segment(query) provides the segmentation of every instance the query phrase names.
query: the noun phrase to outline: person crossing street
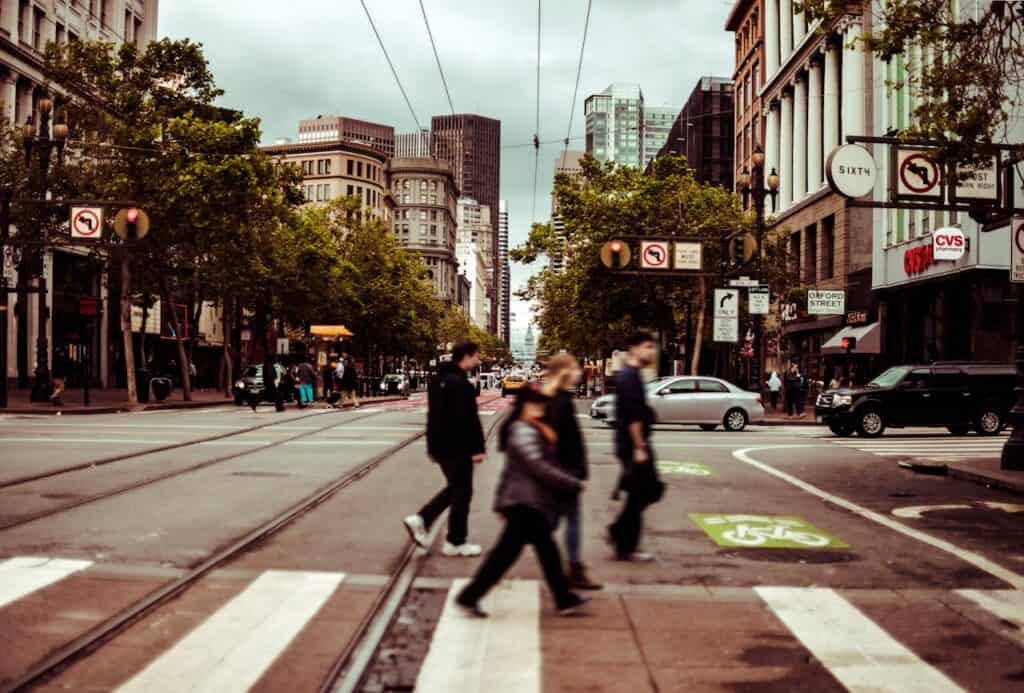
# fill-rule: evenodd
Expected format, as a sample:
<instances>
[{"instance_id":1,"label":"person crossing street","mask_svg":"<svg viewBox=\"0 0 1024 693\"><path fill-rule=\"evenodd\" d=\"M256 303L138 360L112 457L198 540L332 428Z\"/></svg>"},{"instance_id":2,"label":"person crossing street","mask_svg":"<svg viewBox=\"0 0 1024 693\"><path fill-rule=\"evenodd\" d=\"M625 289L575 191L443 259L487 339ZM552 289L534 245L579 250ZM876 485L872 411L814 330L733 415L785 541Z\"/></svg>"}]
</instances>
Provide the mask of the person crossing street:
<instances>
[{"instance_id":1,"label":"person crossing street","mask_svg":"<svg viewBox=\"0 0 1024 693\"><path fill-rule=\"evenodd\" d=\"M486 444L478 412L475 388L468 378L468 373L479 366L479 346L467 340L454 346L451 361L441 365L436 376L428 386L427 441L428 456L441 467L447 485L424 505L420 511L405 518L404 525L413 541L424 548L428 548L428 530L445 509L449 509L447 537L443 550L444 556L478 556L483 551L479 545L468 543L468 515L473 492L473 466L485 460Z\"/></svg>"}]
</instances>

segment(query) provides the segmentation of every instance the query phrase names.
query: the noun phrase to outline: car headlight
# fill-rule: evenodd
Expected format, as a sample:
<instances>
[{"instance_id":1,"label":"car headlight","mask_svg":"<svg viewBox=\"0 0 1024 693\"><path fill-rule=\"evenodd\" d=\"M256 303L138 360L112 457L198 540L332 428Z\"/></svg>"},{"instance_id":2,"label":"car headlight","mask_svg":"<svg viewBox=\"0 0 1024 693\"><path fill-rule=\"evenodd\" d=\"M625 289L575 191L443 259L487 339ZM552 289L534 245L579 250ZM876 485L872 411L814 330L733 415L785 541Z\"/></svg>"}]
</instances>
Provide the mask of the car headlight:
<instances>
[{"instance_id":1,"label":"car headlight","mask_svg":"<svg viewBox=\"0 0 1024 693\"><path fill-rule=\"evenodd\" d=\"M380 390L385 391L386 391L387 387L387 384L385 383L381 383L380 386Z\"/></svg>"},{"instance_id":2,"label":"car headlight","mask_svg":"<svg viewBox=\"0 0 1024 693\"><path fill-rule=\"evenodd\" d=\"M397 386L397 390L401 392L402 391L404 390L404 384L400 383Z\"/></svg>"},{"instance_id":3,"label":"car headlight","mask_svg":"<svg viewBox=\"0 0 1024 693\"><path fill-rule=\"evenodd\" d=\"M836 407L844 406L848 406L852 405L853 399L851 395L836 395L833 400L833 405Z\"/></svg>"},{"instance_id":4,"label":"car headlight","mask_svg":"<svg viewBox=\"0 0 1024 693\"><path fill-rule=\"evenodd\" d=\"M246 385L245 381L241 380L240 380L235 383L236 388L243 390L246 389Z\"/></svg>"}]
</instances>

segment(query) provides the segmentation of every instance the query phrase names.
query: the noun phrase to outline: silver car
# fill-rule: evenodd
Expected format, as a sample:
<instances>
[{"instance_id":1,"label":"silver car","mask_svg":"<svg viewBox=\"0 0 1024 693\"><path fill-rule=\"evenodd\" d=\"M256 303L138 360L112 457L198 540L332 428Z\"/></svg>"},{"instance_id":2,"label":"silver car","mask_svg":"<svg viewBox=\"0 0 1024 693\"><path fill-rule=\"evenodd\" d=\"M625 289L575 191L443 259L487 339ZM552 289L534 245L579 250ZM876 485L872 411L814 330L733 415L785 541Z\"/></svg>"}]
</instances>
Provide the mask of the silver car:
<instances>
[{"instance_id":1,"label":"silver car","mask_svg":"<svg viewBox=\"0 0 1024 693\"><path fill-rule=\"evenodd\" d=\"M726 430L736 432L744 430L748 423L761 423L765 415L761 395L744 390L726 381L715 377L664 377L647 384L648 403L654 412L657 423L696 424L706 431L711 431L722 425ZM594 401L591 408L591 417L604 420L611 426L615 421L614 395L606 395Z\"/></svg>"}]
</instances>

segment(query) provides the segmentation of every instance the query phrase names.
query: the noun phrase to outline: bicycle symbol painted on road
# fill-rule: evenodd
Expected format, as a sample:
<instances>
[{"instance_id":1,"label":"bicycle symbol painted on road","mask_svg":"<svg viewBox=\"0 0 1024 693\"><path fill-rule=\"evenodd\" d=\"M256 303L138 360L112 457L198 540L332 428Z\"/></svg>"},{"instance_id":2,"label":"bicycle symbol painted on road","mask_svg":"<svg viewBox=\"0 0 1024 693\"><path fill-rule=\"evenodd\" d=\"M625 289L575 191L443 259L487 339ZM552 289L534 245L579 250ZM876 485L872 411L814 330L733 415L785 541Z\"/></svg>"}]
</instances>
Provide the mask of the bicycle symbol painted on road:
<instances>
[{"instance_id":1,"label":"bicycle symbol painted on road","mask_svg":"<svg viewBox=\"0 0 1024 693\"><path fill-rule=\"evenodd\" d=\"M846 543L798 517L788 517L739 514L722 515L704 514L690 514L689 517L701 527L719 546L749 548L793 548L798 549L849 548Z\"/></svg>"}]
</instances>

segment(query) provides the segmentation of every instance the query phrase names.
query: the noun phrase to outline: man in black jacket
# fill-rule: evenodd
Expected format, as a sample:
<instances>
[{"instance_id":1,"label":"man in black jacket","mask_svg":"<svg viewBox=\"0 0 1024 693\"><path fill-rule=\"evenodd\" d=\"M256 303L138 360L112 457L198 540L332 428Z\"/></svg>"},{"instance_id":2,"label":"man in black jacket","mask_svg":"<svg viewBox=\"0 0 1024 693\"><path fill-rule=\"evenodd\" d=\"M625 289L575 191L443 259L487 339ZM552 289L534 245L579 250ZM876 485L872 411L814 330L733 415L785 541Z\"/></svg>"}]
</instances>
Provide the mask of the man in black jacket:
<instances>
[{"instance_id":1,"label":"man in black jacket","mask_svg":"<svg viewBox=\"0 0 1024 693\"><path fill-rule=\"evenodd\" d=\"M473 466L485 459L486 444L478 413L475 388L469 381L467 373L479 366L479 346L468 341L457 344L453 350L451 361L440 366L437 375L428 386L427 447L429 456L441 466L448 484L418 512L405 518L404 524L412 539L423 548L428 548L428 530L445 509L449 509L447 540L442 551L447 556L478 556L482 551L479 545L467 543L469 505L472 497Z\"/></svg>"}]
</instances>

